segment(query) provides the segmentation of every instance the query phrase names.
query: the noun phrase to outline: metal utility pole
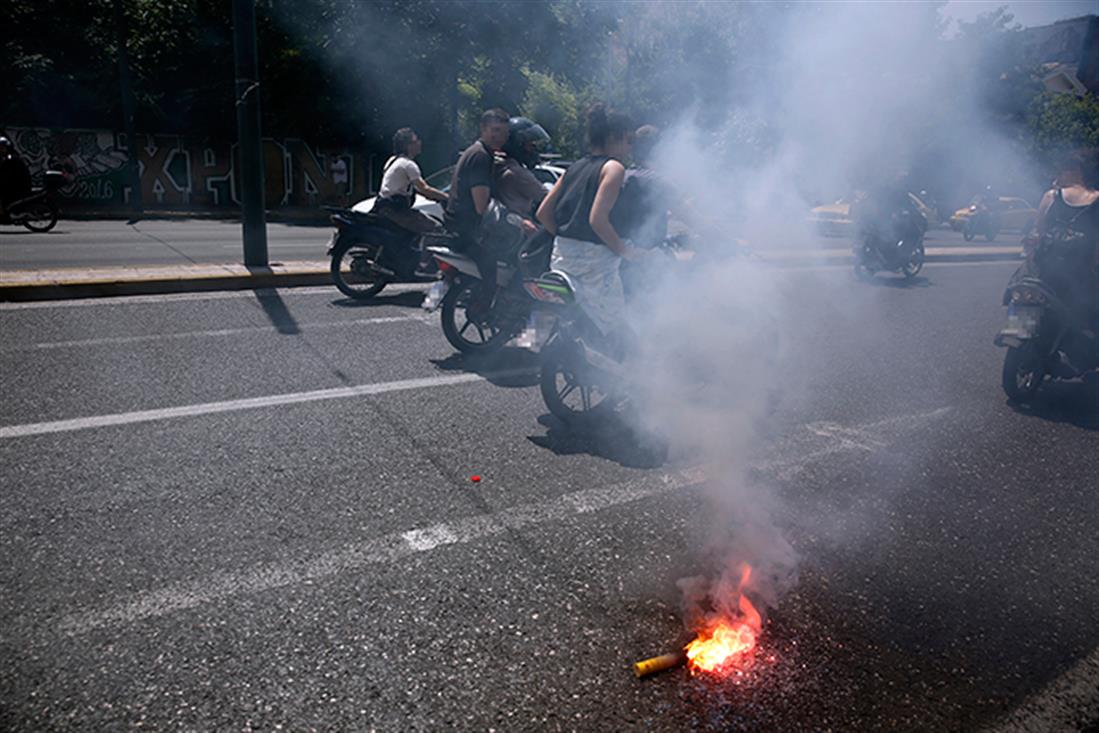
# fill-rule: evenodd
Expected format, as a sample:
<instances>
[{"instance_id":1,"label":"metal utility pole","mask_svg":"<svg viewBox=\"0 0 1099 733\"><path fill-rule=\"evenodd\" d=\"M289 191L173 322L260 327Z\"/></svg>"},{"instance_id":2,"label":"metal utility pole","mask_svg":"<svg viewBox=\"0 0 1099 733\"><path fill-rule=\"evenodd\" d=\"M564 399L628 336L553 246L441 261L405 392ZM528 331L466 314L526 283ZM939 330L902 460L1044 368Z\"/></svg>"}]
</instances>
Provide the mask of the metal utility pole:
<instances>
[{"instance_id":1,"label":"metal utility pole","mask_svg":"<svg viewBox=\"0 0 1099 733\"><path fill-rule=\"evenodd\" d=\"M235 90L237 118L243 227L243 252L245 265L263 267L269 265L265 221L264 196L264 178L261 134L257 44L254 0L233 0L233 28L235 59Z\"/></svg>"},{"instance_id":2,"label":"metal utility pole","mask_svg":"<svg viewBox=\"0 0 1099 733\"><path fill-rule=\"evenodd\" d=\"M138 164L138 146L135 130L135 108L128 52L128 28L122 0L114 0L113 8L117 43L123 126L127 142L126 180L130 190L130 205L135 219L143 213L143 203Z\"/></svg>"}]
</instances>

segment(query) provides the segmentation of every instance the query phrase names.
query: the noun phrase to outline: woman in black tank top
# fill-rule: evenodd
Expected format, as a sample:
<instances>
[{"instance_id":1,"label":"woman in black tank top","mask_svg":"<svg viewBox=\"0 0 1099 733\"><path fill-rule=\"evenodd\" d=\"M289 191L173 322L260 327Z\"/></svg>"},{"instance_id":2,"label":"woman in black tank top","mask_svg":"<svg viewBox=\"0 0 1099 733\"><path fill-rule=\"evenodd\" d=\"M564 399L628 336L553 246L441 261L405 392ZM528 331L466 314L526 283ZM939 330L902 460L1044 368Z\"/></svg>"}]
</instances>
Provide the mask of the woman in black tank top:
<instances>
[{"instance_id":1,"label":"woman in black tank top","mask_svg":"<svg viewBox=\"0 0 1099 733\"><path fill-rule=\"evenodd\" d=\"M625 116L597 105L588 113L588 132L591 149L589 155L571 165L540 205L536 216L547 229L556 236L551 266L570 275L577 287L577 301L604 335L617 329L624 307L624 298L618 268L622 258L635 259L644 256L643 252L625 242L613 226L610 216L623 184L625 169L621 161L629 155L632 125Z\"/></svg>"},{"instance_id":2,"label":"woman in black tank top","mask_svg":"<svg viewBox=\"0 0 1099 733\"><path fill-rule=\"evenodd\" d=\"M1038 237L1024 242L1029 253L1043 239L1049 240L1049 246L1035 260L1040 276L1049 280L1056 290L1061 290L1071 306L1089 311L1089 318L1099 327L1099 152L1092 150L1071 152L1061 163L1054 188L1046 193L1040 205L1037 226Z\"/></svg>"}]
</instances>

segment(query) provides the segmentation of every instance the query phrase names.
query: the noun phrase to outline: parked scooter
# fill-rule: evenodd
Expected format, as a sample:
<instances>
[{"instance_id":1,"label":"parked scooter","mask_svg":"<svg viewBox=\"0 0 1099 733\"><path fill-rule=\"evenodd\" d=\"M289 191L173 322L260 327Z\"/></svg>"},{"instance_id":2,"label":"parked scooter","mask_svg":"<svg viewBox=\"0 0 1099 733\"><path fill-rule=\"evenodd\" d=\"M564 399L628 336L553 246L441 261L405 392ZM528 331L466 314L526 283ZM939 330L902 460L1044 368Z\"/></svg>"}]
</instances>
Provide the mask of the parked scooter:
<instances>
[{"instance_id":1,"label":"parked scooter","mask_svg":"<svg viewBox=\"0 0 1099 733\"><path fill-rule=\"evenodd\" d=\"M387 219L373 214L326 206L335 229L327 246L327 254L331 259L330 271L334 283L341 292L353 299L367 300L378 294L388 283L418 283L431 282L439 279L439 273L433 258L425 255L424 244L444 244L452 241L453 235L444 232L419 235L402 228Z\"/></svg>"},{"instance_id":2,"label":"parked scooter","mask_svg":"<svg viewBox=\"0 0 1099 733\"><path fill-rule=\"evenodd\" d=\"M21 225L33 232L49 232L56 224L60 215L57 192L71 181L69 174L58 170L48 170L44 177L44 187L32 190L31 194L8 205L0 219L0 224Z\"/></svg>"},{"instance_id":3,"label":"parked scooter","mask_svg":"<svg viewBox=\"0 0 1099 733\"><path fill-rule=\"evenodd\" d=\"M922 269L925 258L923 238L927 222L915 220L917 215L903 209L891 215L889 221L865 231L853 247L855 258L854 272L859 279L870 280L879 271L900 272L907 280L915 277Z\"/></svg>"}]
</instances>

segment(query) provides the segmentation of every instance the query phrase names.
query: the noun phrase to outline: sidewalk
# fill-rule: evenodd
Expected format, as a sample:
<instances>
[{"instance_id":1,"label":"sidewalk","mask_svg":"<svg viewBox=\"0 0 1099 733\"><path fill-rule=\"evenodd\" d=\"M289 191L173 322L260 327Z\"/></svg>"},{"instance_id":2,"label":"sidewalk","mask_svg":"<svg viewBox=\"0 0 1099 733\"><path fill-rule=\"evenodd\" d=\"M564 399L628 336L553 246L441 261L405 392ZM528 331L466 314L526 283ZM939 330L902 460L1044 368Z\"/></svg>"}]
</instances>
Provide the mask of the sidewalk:
<instances>
[{"instance_id":1,"label":"sidewalk","mask_svg":"<svg viewBox=\"0 0 1099 733\"><path fill-rule=\"evenodd\" d=\"M20 301L205 291L331 285L330 262L326 259L281 262L265 267L248 267L237 264L227 264L55 269L46 270L0 271L0 301ZM757 255L765 263L780 267L832 265L848 265L852 263L850 248L840 248L757 251ZM967 246L927 247L926 262L1014 261L1020 258L1021 246Z\"/></svg>"}]
</instances>

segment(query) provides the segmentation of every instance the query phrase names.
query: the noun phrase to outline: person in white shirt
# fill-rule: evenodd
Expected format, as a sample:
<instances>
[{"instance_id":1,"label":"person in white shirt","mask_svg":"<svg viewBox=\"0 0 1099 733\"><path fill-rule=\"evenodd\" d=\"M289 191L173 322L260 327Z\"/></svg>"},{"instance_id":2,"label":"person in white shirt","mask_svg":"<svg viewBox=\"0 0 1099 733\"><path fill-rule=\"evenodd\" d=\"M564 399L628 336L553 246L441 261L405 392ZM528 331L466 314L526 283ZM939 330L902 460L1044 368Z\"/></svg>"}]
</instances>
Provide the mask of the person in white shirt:
<instances>
[{"instance_id":1,"label":"person in white shirt","mask_svg":"<svg viewBox=\"0 0 1099 733\"><path fill-rule=\"evenodd\" d=\"M446 204L448 198L447 194L430 186L424 181L419 167L413 159L422 151L422 141L412 129L406 127L398 130L393 137L393 155L385 164L380 191L375 201L372 212L384 217L401 227L418 234L434 231L439 227L439 223L412 207L417 193L431 200Z\"/></svg>"}]
</instances>

